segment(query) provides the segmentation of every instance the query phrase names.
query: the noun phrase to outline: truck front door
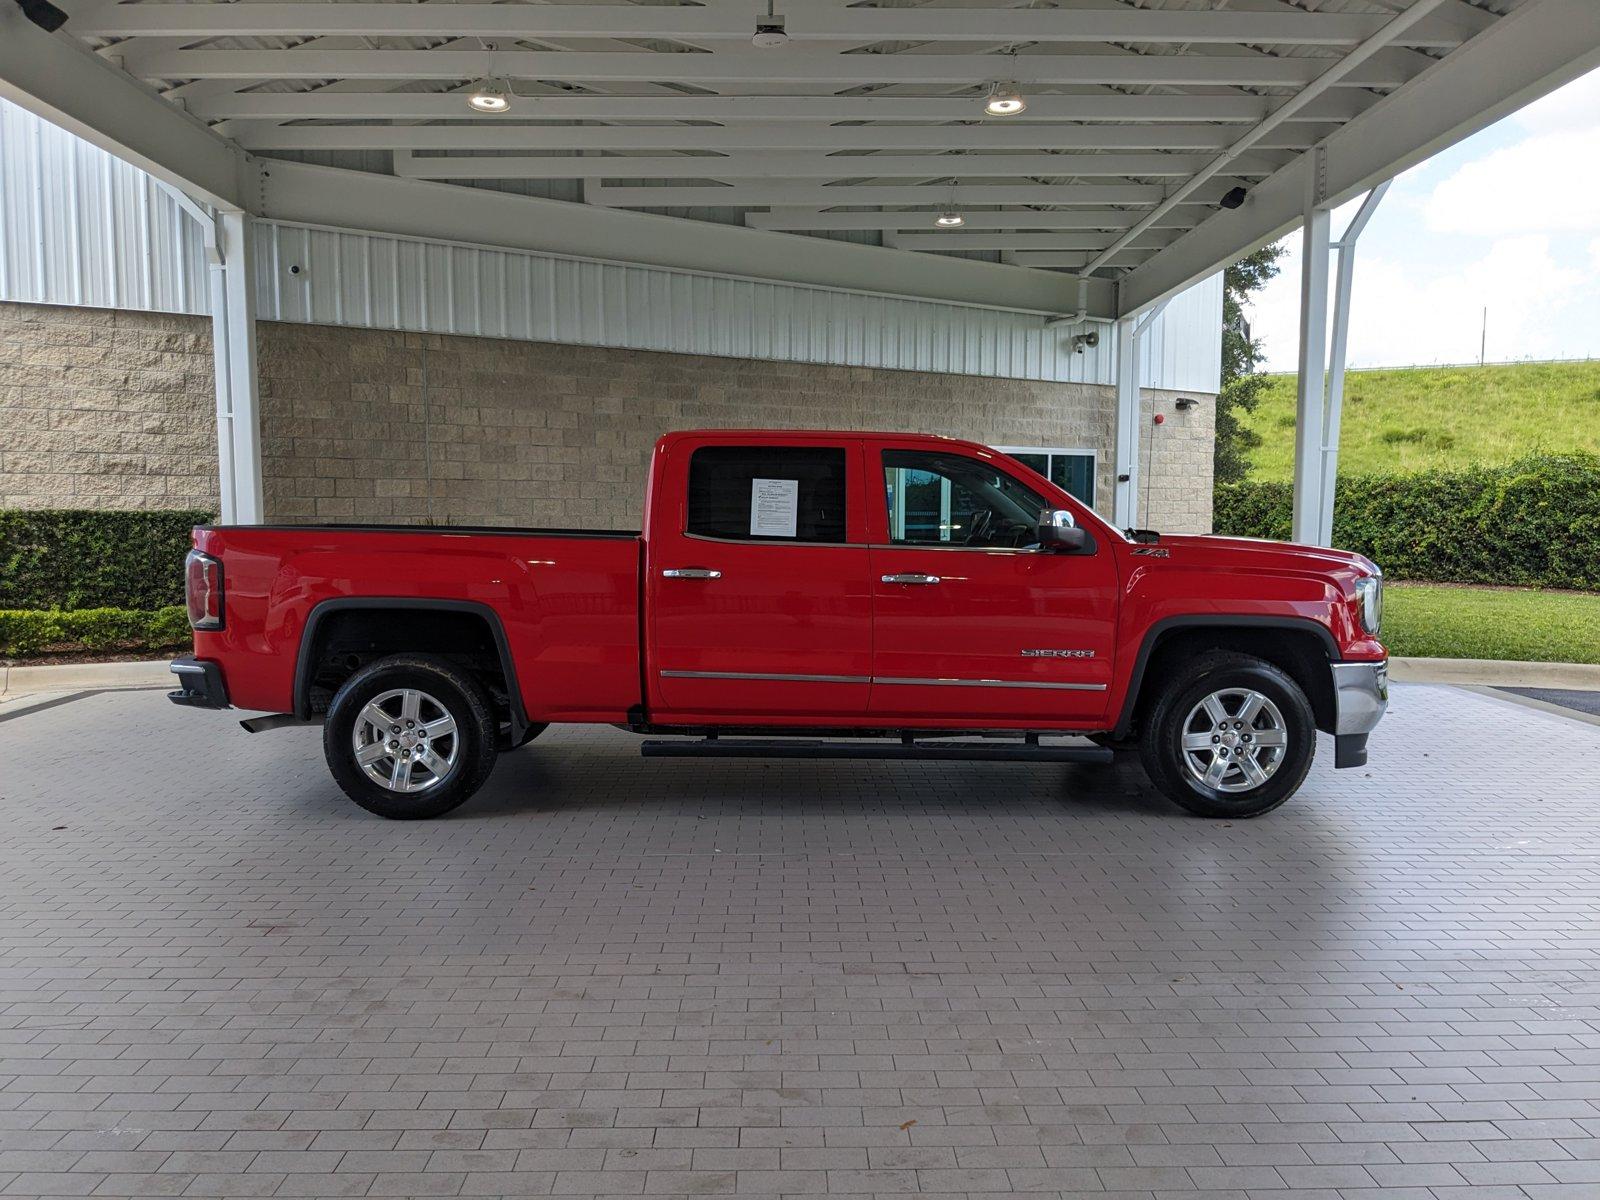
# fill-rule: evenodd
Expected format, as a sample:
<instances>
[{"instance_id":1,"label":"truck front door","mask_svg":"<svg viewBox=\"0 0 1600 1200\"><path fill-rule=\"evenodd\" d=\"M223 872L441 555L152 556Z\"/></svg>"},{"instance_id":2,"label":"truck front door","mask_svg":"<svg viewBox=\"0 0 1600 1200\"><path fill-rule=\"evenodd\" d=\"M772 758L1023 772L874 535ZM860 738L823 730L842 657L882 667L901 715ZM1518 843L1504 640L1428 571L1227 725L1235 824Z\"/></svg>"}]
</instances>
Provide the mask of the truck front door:
<instances>
[{"instance_id":1,"label":"truck front door","mask_svg":"<svg viewBox=\"0 0 1600 1200\"><path fill-rule=\"evenodd\" d=\"M1036 534L1040 511L1066 505L1065 496L1050 496L1002 454L886 443L866 449L876 484L869 514L875 599L872 713L891 721L936 719L963 724L1037 722L1044 725L1098 721L1104 717L1112 677L1116 591L1115 565L1108 545L1080 555L1039 549Z\"/></svg>"},{"instance_id":2,"label":"truck front door","mask_svg":"<svg viewBox=\"0 0 1600 1200\"><path fill-rule=\"evenodd\" d=\"M863 490L861 445L856 440L786 435L765 443L742 434L671 447L657 467L648 531L646 602L649 623L647 669L653 716L658 722L745 722L779 724L790 718L857 717L866 714L870 684L872 636L870 558L860 500Z\"/></svg>"}]
</instances>

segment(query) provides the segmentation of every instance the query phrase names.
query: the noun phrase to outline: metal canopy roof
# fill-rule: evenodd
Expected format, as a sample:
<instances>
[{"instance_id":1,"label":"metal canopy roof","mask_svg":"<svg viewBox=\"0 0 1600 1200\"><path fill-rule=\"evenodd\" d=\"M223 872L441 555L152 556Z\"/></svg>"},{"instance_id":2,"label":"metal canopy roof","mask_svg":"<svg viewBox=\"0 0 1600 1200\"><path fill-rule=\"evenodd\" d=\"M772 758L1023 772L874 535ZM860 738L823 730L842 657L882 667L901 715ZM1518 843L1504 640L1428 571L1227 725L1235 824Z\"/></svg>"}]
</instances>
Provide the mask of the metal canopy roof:
<instances>
[{"instance_id":1,"label":"metal canopy roof","mask_svg":"<svg viewBox=\"0 0 1600 1200\"><path fill-rule=\"evenodd\" d=\"M825 282L1063 312L1129 313L1296 223L1310 184L1326 199L1353 194L1600 62L1600 2L1580 0L1042 0L886 0L854 7L834 0L782 0L789 42L771 49L750 44L760 0L678 3L86 2L66 0L73 18L53 39L0 13L0 93L121 151L214 202L309 221L478 240ZM504 77L515 93L505 114L475 114L466 98L483 77ZM1028 106L1015 117L985 117L982 102L995 81L1015 81ZM955 208L963 227L937 230L934 218ZM1218 203L1237 187L1248 195L1241 208Z\"/></svg>"}]
</instances>

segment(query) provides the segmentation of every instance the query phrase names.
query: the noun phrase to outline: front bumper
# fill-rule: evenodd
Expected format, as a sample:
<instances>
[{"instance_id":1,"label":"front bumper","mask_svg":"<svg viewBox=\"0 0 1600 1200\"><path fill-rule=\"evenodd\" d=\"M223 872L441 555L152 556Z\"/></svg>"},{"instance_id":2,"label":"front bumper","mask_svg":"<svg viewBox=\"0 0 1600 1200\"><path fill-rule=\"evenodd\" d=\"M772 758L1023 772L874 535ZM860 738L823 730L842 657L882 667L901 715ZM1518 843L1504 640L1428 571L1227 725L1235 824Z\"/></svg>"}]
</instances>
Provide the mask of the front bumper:
<instances>
[{"instance_id":1,"label":"front bumper","mask_svg":"<svg viewBox=\"0 0 1600 1200\"><path fill-rule=\"evenodd\" d=\"M171 661L170 670L177 678L181 688L168 693L168 699L178 705L203 708L224 709L231 707L220 666L214 662L196 659L191 656L184 656Z\"/></svg>"},{"instance_id":2,"label":"front bumper","mask_svg":"<svg viewBox=\"0 0 1600 1200\"><path fill-rule=\"evenodd\" d=\"M1367 737L1385 713L1388 701L1387 661L1371 663L1337 663L1332 665L1335 705L1335 767L1340 768L1363 766L1367 761Z\"/></svg>"}]
</instances>

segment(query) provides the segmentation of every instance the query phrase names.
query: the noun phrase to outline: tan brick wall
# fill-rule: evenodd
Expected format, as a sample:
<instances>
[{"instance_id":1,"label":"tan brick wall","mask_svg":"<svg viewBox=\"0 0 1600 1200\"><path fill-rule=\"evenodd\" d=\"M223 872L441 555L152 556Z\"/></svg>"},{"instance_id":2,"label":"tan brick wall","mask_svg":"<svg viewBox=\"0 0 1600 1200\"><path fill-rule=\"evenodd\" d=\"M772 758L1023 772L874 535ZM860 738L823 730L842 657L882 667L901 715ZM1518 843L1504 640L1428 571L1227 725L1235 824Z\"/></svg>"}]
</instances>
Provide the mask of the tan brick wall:
<instances>
[{"instance_id":1,"label":"tan brick wall","mask_svg":"<svg viewBox=\"0 0 1600 1200\"><path fill-rule=\"evenodd\" d=\"M214 509L217 503L217 460L210 330L207 319L151 313L0 303L0 508Z\"/></svg>"},{"instance_id":2,"label":"tan brick wall","mask_svg":"<svg viewBox=\"0 0 1600 1200\"><path fill-rule=\"evenodd\" d=\"M1079 447L1099 450L1098 507L1109 512L1113 395L1109 387L726 358L333 327L262 323L259 349L267 516L277 521L353 521L636 527L650 447L663 431L696 427L823 427L940 433L1007 445ZM0 420L0 504L166 507L216 503L209 328L203 319L0 304ZM1141 448L1154 453L1145 523L1172 531L1209 529L1211 397L1185 415L1171 406L1176 394L1150 392ZM92 421L115 450L89 451L51 430L76 421ZM8 427L14 405L32 435L13 451ZM50 366L32 365L39 344L50 345ZM1154 405L1168 416L1160 428L1148 422Z\"/></svg>"}]
</instances>

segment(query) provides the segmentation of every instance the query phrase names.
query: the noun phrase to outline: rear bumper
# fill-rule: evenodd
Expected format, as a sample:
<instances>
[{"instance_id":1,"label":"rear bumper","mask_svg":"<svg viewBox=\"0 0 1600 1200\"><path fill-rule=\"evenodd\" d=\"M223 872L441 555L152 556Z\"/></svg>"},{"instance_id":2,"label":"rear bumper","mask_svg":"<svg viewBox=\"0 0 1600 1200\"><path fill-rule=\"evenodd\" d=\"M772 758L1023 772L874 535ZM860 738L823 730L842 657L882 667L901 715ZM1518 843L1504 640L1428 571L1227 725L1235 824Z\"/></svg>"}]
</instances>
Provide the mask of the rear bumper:
<instances>
[{"instance_id":1,"label":"rear bumper","mask_svg":"<svg viewBox=\"0 0 1600 1200\"><path fill-rule=\"evenodd\" d=\"M1388 704L1387 661L1372 663L1337 663L1332 666L1335 701L1335 768L1362 767L1367 761L1367 737L1385 713Z\"/></svg>"},{"instance_id":2,"label":"rear bumper","mask_svg":"<svg viewBox=\"0 0 1600 1200\"><path fill-rule=\"evenodd\" d=\"M180 685L179 689L168 693L168 699L178 705L203 708L224 709L231 707L220 665L214 662L196 659L190 655L174 659L169 667Z\"/></svg>"}]
</instances>

